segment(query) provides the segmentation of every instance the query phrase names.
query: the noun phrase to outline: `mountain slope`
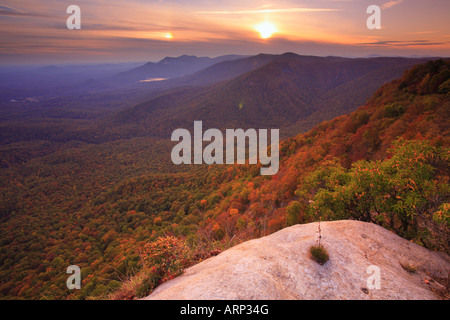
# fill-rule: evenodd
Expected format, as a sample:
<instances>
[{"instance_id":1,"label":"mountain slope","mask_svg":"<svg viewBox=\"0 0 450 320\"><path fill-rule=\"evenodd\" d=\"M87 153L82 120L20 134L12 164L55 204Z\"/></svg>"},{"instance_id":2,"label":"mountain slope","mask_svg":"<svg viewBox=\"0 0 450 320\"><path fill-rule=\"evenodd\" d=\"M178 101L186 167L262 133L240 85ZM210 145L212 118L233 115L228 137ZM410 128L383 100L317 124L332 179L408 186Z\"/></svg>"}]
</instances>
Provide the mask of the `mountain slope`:
<instances>
[{"instance_id":1,"label":"mountain slope","mask_svg":"<svg viewBox=\"0 0 450 320\"><path fill-rule=\"evenodd\" d=\"M203 176L213 187L208 195L192 193L197 201L187 210L177 211L184 203L177 201L175 208L169 210L176 220L165 220L166 212L159 223L170 225L175 234L190 227L192 221L198 221L194 234L179 238L180 243L186 241L196 258L210 257L209 251L217 253L216 249L238 244L246 240L262 237L294 224L303 224L314 221L353 219L376 224L428 249L449 252L450 244L449 178L450 174L450 61L438 60L415 66L404 73L403 77L385 85L375 92L366 104L352 113L318 125L313 130L282 142L280 148L281 160L279 173L273 176L259 176L259 166L210 166ZM166 297L163 286L161 297L196 298L203 296L188 283L194 283L207 290L209 280L215 284L216 275L206 272L204 276L207 282L202 284L203 273L196 273L197 267L192 267L185 278L169 282ZM114 297L131 298L150 292L155 286L149 286L145 279L157 279L156 285L176 275L169 272L161 274L144 268L133 282L135 290L124 283L126 289ZM261 266L253 276L266 291L274 294L269 298L278 298L287 290L270 285L282 281L275 275L266 271L264 267L277 269L278 265L267 260L260 261L258 253L249 265L261 262ZM406 271L401 269L400 262L408 272L418 271L425 260L402 261L391 252L385 252L392 259L380 263L388 263L395 274L402 273L407 277ZM130 206L146 195L146 187L136 183L125 186L130 192L121 192L119 198ZM222 265L208 270L215 270L232 283L235 277L240 284L239 273L230 274L228 264L221 259L244 259L240 251L239 255L224 253L216 262ZM365 297L364 291L358 286L348 290L348 295L357 298ZM288 285L286 289L305 288L309 284L301 279L297 283ZM248 299L263 293L249 290L254 284L243 288ZM225 296L235 297L236 292L219 282ZM391 234L369 241L382 247ZM305 297L327 298L320 291ZM389 298L402 293L394 290L383 297ZM164 244L167 238L162 235L155 243ZM339 281L340 276L336 276L329 284ZM172 284L180 296L170 289ZM156 246L157 253L165 248ZM448 258L444 265L448 273ZM171 261L179 266L183 261ZM368 292L375 298L377 293ZM347 241L358 241L357 237ZM289 298L301 296L292 294Z\"/></svg>"},{"instance_id":2,"label":"mountain slope","mask_svg":"<svg viewBox=\"0 0 450 320\"><path fill-rule=\"evenodd\" d=\"M261 54L254 56L246 57L234 55L219 57L213 59L205 60L203 64L198 65L198 63L192 66L188 65L184 67L191 69L184 73L176 68L174 77L169 78L163 77L148 77L149 72L145 67L140 68L142 74L132 76L128 81L126 76L120 75L111 80L111 83L121 86L131 86L149 91L163 91L185 86L207 86L219 82L232 79L250 71L254 70L271 61L277 58L277 55ZM154 74L164 75L172 66L163 65L157 67L162 70L158 71ZM141 81L144 79L150 79L147 81ZM136 71L129 71L132 74Z\"/></svg>"},{"instance_id":3,"label":"mountain slope","mask_svg":"<svg viewBox=\"0 0 450 320\"><path fill-rule=\"evenodd\" d=\"M259 55L221 62L199 71L193 74L173 80L173 86L203 86L222 81L229 80L256 69L278 58L277 55L263 54L259 54Z\"/></svg>"},{"instance_id":4,"label":"mountain slope","mask_svg":"<svg viewBox=\"0 0 450 320\"><path fill-rule=\"evenodd\" d=\"M132 275L144 270L152 282L143 283L139 288L140 297L147 295L152 288L149 284L161 282L170 275L147 270L140 265L142 249L169 235L174 236L187 248L193 263L217 253L217 251L250 239L264 236L296 223L306 223L319 219L348 219L370 221L428 248L449 252L449 161L450 63L440 60L413 67L400 78L383 86L375 92L365 105L352 113L321 124L310 131L285 140L280 145L280 172L274 176L260 176L259 165L174 166L170 159L170 151L174 144L167 139L143 138L120 139L123 127L110 125L110 133L117 133L117 141L91 144L70 139L55 143L45 134L46 124L42 123L38 138L2 145L0 152L3 156L0 168L0 296L6 298L29 298L82 299L92 296L102 296L119 288L124 275ZM65 268L73 264L79 265L88 275L83 281L82 291L67 291ZM181 95L193 100L201 98L202 92L183 88L172 94L160 95L158 108L163 108ZM55 121L59 126L54 135L64 134L71 122ZM129 124L130 132L140 119L121 119ZM24 132L28 127L16 127L17 133ZM294 76L283 81L293 84ZM164 122L155 122L165 129ZM202 88L207 95L209 88Z\"/></svg>"},{"instance_id":5,"label":"mountain slope","mask_svg":"<svg viewBox=\"0 0 450 320\"><path fill-rule=\"evenodd\" d=\"M330 57L326 58L303 56L288 53L274 57L269 57L270 61L256 69L233 79L206 87L184 88L172 90L146 102L119 113L114 120L114 124L120 132L132 131L131 135L169 136L173 130L179 127L191 127L194 120L202 120L206 126L218 128L281 128L282 135L292 134L293 130L289 130L288 126L302 125L301 131L305 131L313 125L354 109L368 98L374 89L385 82L390 81L406 69L422 60L399 58L349 59ZM314 117L318 112L321 116L316 119ZM335 101L331 98L339 93ZM237 64L237 60L229 63Z\"/></svg>"},{"instance_id":6,"label":"mountain slope","mask_svg":"<svg viewBox=\"0 0 450 320\"><path fill-rule=\"evenodd\" d=\"M252 167L243 173L244 177L253 176L249 183L244 179L235 181L233 196L223 198L223 202L207 207L216 219L204 224L202 233L207 233L214 228L224 230L223 238L239 235L263 235L293 223L302 223L317 219L319 213L326 219L349 218L352 210L356 213L352 218L378 223L410 239L414 239L430 248L449 249L448 210L446 204L450 199L448 180L450 168L448 149L450 142L450 100L449 95L450 63L442 60L417 66L407 71L402 78L381 87L365 105L352 113L321 124L307 133L282 141L280 148L281 161L279 173L272 177L257 177ZM394 198L386 208L382 208L381 202L372 206L374 198L383 195L389 199ZM389 187L380 185L380 194L375 194L375 185L361 187L364 181L386 183ZM410 187L402 191L396 187L417 183L421 188ZM229 208L236 208L241 214L237 216L230 216ZM401 191L412 203L406 204L400 195ZM378 172L380 176L366 176L364 172ZM403 168L406 172L393 170L390 166ZM359 188L356 195L345 191ZM369 203L368 207L359 207L357 203ZM400 221L407 212L408 219ZM339 202L335 197L346 197ZM340 182L335 185L329 183L336 180ZM390 216L393 211L397 215Z\"/></svg>"}]
</instances>

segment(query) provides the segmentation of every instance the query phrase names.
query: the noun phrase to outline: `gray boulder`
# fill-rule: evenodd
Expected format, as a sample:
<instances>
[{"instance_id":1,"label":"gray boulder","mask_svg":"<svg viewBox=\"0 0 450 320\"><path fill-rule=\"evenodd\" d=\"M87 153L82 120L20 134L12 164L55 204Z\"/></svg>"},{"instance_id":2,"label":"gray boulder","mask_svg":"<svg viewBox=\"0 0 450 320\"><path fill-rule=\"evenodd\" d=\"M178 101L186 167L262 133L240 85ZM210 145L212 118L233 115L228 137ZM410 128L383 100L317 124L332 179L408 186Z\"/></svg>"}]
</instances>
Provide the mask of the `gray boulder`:
<instances>
[{"instance_id":1,"label":"gray boulder","mask_svg":"<svg viewBox=\"0 0 450 320\"><path fill-rule=\"evenodd\" d=\"M447 280L450 268L450 260L447 254L431 251L404 239L378 225L355 221L321 222L322 237L321 244L327 249L330 259L323 266L311 259L309 252L310 247L317 244L318 234L318 223L295 225L265 237L245 242L187 269L183 275L159 286L147 299L189 300L204 299L210 300L225 299L260 299L275 300L306 299L310 300L321 299L439 299L435 292L446 290L442 284ZM377 269L380 276L377 283Z\"/></svg>"}]
</instances>

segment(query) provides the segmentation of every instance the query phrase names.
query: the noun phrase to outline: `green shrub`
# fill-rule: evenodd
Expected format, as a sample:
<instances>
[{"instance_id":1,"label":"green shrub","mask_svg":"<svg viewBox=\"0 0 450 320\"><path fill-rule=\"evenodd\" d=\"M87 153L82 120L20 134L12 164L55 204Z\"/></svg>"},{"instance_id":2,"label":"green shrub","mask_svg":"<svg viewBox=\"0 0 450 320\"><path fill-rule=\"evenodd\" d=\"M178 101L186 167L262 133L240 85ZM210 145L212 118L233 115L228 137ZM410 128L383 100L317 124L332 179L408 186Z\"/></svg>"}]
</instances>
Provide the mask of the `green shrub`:
<instances>
[{"instance_id":1,"label":"green shrub","mask_svg":"<svg viewBox=\"0 0 450 320\"><path fill-rule=\"evenodd\" d=\"M287 214L286 221L288 226L291 226L296 224L299 223L300 219L299 218L301 213L302 207L301 203L297 201L291 201L287 207L286 208Z\"/></svg>"},{"instance_id":2,"label":"green shrub","mask_svg":"<svg viewBox=\"0 0 450 320\"><path fill-rule=\"evenodd\" d=\"M406 110L405 107L402 106L394 103L385 107L385 113L386 117L391 118L395 118L399 117L404 114Z\"/></svg>"},{"instance_id":3,"label":"green shrub","mask_svg":"<svg viewBox=\"0 0 450 320\"><path fill-rule=\"evenodd\" d=\"M448 251L448 238L450 222L450 206L447 201L450 188L448 173L450 163L449 148L434 146L429 142L424 140L408 140L398 139L388 151L389 157L381 161L369 161L363 160L353 163L351 169L346 169L339 165L337 161L325 163L321 167L309 174L296 194L306 200L310 199L310 203L307 209L310 215L319 214L322 219L329 220L351 219L376 223L395 232L406 239L415 240L432 250L437 247L441 250Z\"/></svg>"},{"instance_id":4,"label":"green shrub","mask_svg":"<svg viewBox=\"0 0 450 320\"><path fill-rule=\"evenodd\" d=\"M406 271L410 273L415 273L417 271L417 267L414 266L409 264L401 264L402 268Z\"/></svg>"},{"instance_id":5,"label":"green shrub","mask_svg":"<svg viewBox=\"0 0 450 320\"><path fill-rule=\"evenodd\" d=\"M310 249L310 253L312 257L312 259L321 265L325 264L329 259L329 255L327 251L324 247L320 246L312 246Z\"/></svg>"}]
</instances>

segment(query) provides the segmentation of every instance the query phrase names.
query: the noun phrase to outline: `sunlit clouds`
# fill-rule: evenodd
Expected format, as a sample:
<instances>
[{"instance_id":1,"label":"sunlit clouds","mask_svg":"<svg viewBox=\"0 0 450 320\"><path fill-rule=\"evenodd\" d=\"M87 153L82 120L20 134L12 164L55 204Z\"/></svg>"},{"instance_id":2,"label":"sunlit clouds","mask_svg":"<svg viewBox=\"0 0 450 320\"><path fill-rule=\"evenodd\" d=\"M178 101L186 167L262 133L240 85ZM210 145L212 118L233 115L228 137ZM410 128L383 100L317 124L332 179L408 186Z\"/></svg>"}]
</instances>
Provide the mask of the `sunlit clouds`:
<instances>
[{"instance_id":1,"label":"sunlit clouds","mask_svg":"<svg viewBox=\"0 0 450 320\"><path fill-rule=\"evenodd\" d=\"M335 9L313 8L275 8L273 9L265 9L247 10L225 11L202 11L196 12L194 13L205 14L229 14L227 15L234 14L251 14L274 13L285 13L308 12L322 12L335 11L339 11L339 9Z\"/></svg>"},{"instance_id":2,"label":"sunlit clouds","mask_svg":"<svg viewBox=\"0 0 450 320\"><path fill-rule=\"evenodd\" d=\"M397 5L403 2L403 0L391 0L393 1L389 1L382 4L381 7L383 9L387 9Z\"/></svg>"},{"instance_id":3,"label":"sunlit clouds","mask_svg":"<svg viewBox=\"0 0 450 320\"><path fill-rule=\"evenodd\" d=\"M215 56L225 54L281 53L291 51L301 54L354 56L365 56L370 54L397 55L433 55L450 56L450 21L447 16L450 11L450 0L433 0L433 6L421 0L408 0L358 1L308 0L298 1L288 0L273 2L255 0L245 1L230 0L226 1L186 0L175 1L121 0L80 0L76 3L81 9L81 30L67 30L66 25L68 3L55 0L0 0L0 28L1 32L0 63L19 62L31 62L138 61L155 61L164 57L185 54L193 54L201 56ZM382 29L374 31L366 29L367 7L371 4L378 4L382 9Z\"/></svg>"}]
</instances>

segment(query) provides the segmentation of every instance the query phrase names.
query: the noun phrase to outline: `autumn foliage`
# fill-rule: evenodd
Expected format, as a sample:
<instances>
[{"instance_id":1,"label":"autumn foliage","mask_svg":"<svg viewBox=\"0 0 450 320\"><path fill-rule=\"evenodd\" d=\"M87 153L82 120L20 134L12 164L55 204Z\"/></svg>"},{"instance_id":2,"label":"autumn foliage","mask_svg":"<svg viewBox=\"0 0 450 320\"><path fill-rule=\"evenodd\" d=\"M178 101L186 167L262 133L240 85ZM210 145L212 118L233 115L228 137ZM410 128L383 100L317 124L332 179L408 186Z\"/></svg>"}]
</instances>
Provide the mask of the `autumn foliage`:
<instances>
[{"instance_id":1,"label":"autumn foliage","mask_svg":"<svg viewBox=\"0 0 450 320\"><path fill-rule=\"evenodd\" d=\"M361 107L351 113L320 124L308 132L282 141L280 148L280 170L276 176L259 176L259 165L224 165L177 167L170 165L170 142L146 137L95 145L72 141L69 145L54 145L43 143L17 143L8 158L8 167L0 169L0 294L1 298L42 299L85 299L103 297L130 299L145 296L161 283L182 273L185 268L246 240L267 235L290 225L318 220L354 219L376 223L428 248L449 252L449 167L450 61L438 60L412 68L400 79L384 85ZM70 291L66 288L66 267L73 264L80 266L82 273L82 290Z\"/></svg>"}]
</instances>

